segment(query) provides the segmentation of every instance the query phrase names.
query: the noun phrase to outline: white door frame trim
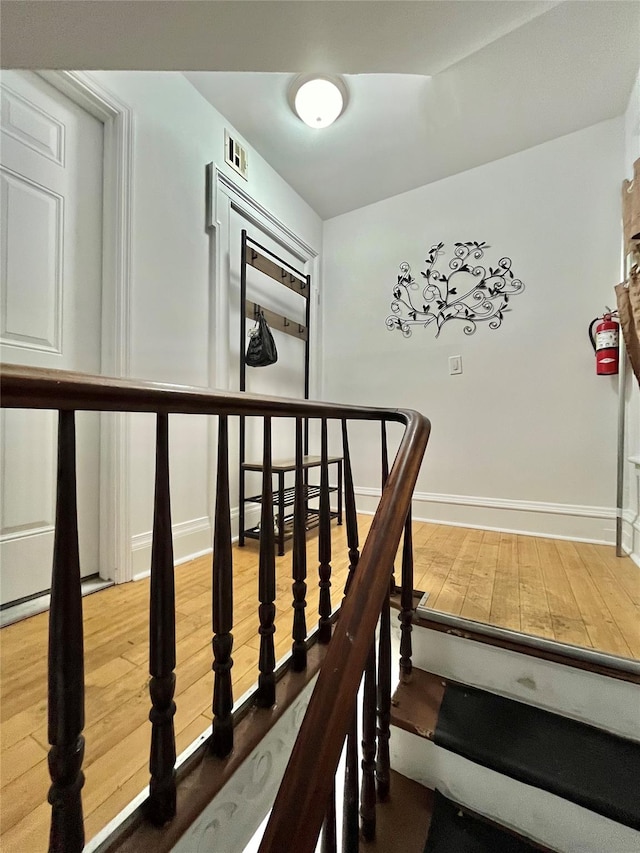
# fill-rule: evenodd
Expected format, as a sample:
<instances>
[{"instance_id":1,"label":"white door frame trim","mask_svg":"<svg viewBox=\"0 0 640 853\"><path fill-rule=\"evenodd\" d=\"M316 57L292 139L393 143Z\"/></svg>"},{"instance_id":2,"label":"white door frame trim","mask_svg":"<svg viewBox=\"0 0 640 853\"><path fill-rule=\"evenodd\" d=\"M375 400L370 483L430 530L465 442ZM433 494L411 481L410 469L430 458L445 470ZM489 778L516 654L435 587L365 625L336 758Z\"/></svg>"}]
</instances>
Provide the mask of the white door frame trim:
<instances>
[{"instance_id":1,"label":"white door frame trim","mask_svg":"<svg viewBox=\"0 0 640 853\"><path fill-rule=\"evenodd\" d=\"M90 73L73 71L39 71L40 76L104 124L102 319L101 371L103 375L119 378L128 377L130 366L130 298L132 247L133 166L133 110L99 84ZM122 413L105 413L101 415L100 488L100 576L120 583L132 580L132 571L129 502L129 445L130 415Z\"/></svg>"}]
</instances>

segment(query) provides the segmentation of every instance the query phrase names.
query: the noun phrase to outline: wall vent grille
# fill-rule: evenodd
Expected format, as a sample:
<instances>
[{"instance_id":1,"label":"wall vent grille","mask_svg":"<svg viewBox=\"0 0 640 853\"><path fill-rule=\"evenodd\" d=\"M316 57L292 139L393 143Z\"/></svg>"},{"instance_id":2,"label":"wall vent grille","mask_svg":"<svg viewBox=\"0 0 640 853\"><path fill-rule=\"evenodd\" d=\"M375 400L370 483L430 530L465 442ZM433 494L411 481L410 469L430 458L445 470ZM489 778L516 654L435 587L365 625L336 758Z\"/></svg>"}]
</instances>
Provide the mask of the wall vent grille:
<instances>
[{"instance_id":1,"label":"wall vent grille","mask_svg":"<svg viewBox=\"0 0 640 853\"><path fill-rule=\"evenodd\" d=\"M225 162L229 165L245 179L248 180L248 157L246 149L233 138L225 128Z\"/></svg>"}]
</instances>

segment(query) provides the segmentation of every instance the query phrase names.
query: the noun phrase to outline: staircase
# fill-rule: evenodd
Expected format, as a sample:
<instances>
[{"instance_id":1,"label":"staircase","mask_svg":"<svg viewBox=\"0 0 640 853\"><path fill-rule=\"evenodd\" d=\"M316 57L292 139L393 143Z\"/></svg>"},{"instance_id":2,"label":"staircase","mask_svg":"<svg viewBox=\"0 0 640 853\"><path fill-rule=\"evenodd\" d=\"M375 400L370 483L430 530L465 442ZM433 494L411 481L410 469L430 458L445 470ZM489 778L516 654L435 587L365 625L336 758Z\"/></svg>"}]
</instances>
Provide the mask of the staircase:
<instances>
[{"instance_id":1,"label":"staircase","mask_svg":"<svg viewBox=\"0 0 640 853\"><path fill-rule=\"evenodd\" d=\"M637 853L640 849L639 665L583 653L580 661L555 642L499 637L479 624L433 616L417 607L413 585L411 498L431 428L420 413L228 394L16 366L0 366L1 406L59 411L57 504L49 631L50 853L164 853L242 853L272 804L258 853L314 853L319 835L321 853L337 853L341 822L343 852L497 853L547 849L577 853ZM83 625L77 521L75 410L156 413L156 466L149 619L150 787L85 848L83 806L84 699ZM169 472L169 420L175 413L217 418L217 468L212 571L212 726L184 753L176 758L173 726L176 652L174 571ZM259 658L256 691L233 703L233 564L229 486L229 419L261 418L263 435L261 529L258 575ZM271 426L280 418L295 419L295 503L292 556L291 654L276 667L274 638L276 589ZM348 437L350 420L369 422L380 431L382 496L364 543L360 544ZM332 592L328 421L342 432L348 573L345 589ZM319 423L321 449L317 580L307 570L303 424L311 418ZM404 433L393 463L389 465L386 424L403 424ZM319 586L319 616L305 613L307 580ZM336 775L344 747L344 773Z\"/></svg>"},{"instance_id":2,"label":"staircase","mask_svg":"<svg viewBox=\"0 0 640 853\"><path fill-rule=\"evenodd\" d=\"M502 853L543 849L581 853L629 853L640 850L640 722L639 667L625 661L626 672L579 664L554 652L533 652L529 646L505 648L489 643L486 637L448 633L443 625L416 618L413 633L413 672L410 680L399 684L392 700L391 763L394 770L423 787L413 788L416 820L421 826L422 838L416 828L411 841L393 848L408 853Z\"/></svg>"},{"instance_id":3,"label":"staircase","mask_svg":"<svg viewBox=\"0 0 640 853\"><path fill-rule=\"evenodd\" d=\"M400 679L397 664L393 676L398 683L391 705L389 796L375 805L375 835L369 842L360 837L358 846L347 840L340 800L344 785L344 756L336 777L337 827L335 847L321 838L316 851L340 850L367 853L530 853L541 850L569 853L636 853L640 848L640 732L638 727L640 666L620 659L618 669L571 658L554 642L547 649L532 649L528 637L511 643L509 648L485 635L477 623L467 632L415 615L413 623L413 664L411 676ZM225 786L202 796L203 809L190 828L170 846L177 853L256 853L265 825L259 826L272 804L314 684L291 673L281 681L283 705L295 694L292 707L273 719L274 726L250 716L239 721L236 740L241 743L253 732L253 750L243 762L231 756ZM95 850L155 850L171 831L148 828L111 848L108 844ZM200 766L192 791L207 786L206 773L216 776L215 758ZM392 629L392 659L398 662L401 640L399 627ZM314 674L325 651L315 646L308 675Z\"/></svg>"}]
</instances>

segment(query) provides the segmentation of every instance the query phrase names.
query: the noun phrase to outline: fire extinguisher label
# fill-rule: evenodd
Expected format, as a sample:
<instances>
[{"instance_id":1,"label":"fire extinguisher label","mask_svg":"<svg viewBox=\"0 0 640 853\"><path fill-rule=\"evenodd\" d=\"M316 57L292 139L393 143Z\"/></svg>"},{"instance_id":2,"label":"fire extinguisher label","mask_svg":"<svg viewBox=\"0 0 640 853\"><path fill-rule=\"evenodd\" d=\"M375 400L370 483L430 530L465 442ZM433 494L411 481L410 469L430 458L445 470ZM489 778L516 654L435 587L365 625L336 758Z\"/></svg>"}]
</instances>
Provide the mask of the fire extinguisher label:
<instances>
[{"instance_id":1,"label":"fire extinguisher label","mask_svg":"<svg viewBox=\"0 0 640 853\"><path fill-rule=\"evenodd\" d=\"M596 332L596 350L615 348L618 348L618 334L617 330L609 330L605 331Z\"/></svg>"}]
</instances>

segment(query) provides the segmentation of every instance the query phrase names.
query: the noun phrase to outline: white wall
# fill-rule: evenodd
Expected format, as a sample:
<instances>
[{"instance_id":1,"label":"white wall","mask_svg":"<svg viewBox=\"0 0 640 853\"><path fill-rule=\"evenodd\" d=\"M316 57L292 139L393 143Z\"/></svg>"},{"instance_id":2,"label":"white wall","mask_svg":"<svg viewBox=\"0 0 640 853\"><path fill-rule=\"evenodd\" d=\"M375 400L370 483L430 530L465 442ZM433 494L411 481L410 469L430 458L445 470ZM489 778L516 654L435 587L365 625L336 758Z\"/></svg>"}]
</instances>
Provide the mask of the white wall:
<instances>
[{"instance_id":1,"label":"white wall","mask_svg":"<svg viewBox=\"0 0 640 853\"><path fill-rule=\"evenodd\" d=\"M224 163L224 127L234 130L181 74L153 72L93 72L99 83L132 108L134 124L134 163L130 375L139 379L203 386L208 385L216 367L210 363L209 318L214 293L210 293L210 246L205 224L205 165L212 161L241 185L245 191L309 244L321 250L321 223L318 217L254 150L249 148L249 179L247 183ZM170 420L172 509L176 558L183 558L211 546L208 432L205 418L175 416ZM149 570L155 443L153 417L141 415L131 418L131 526L134 574Z\"/></svg>"},{"instance_id":2,"label":"white wall","mask_svg":"<svg viewBox=\"0 0 640 853\"><path fill-rule=\"evenodd\" d=\"M625 415L626 451L623 539L623 546L640 566L640 388L629 368L627 378ZM635 82L624 119L625 125L624 178L632 179L633 174L633 164L640 156L640 73Z\"/></svg>"},{"instance_id":3,"label":"white wall","mask_svg":"<svg viewBox=\"0 0 640 853\"><path fill-rule=\"evenodd\" d=\"M323 329L323 386L325 399L356 403L417 408L432 418L433 432L417 488L415 511L417 517L541 533L611 541L614 534L617 384L615 378L597 377L587 331L589 322L615 301L613 286L618 282L620 266L620 178L623 163L624 123L621 117L327 221L324 226ZM526 283L525 292L513 298L502 327L494 331L480 323L474 336L464 336L460 323L447 323L437 340L432 328L415 327L410 339L384 328L400 263L408 260L418 281L431 244L443 240L450 260L454 241L479 240L491 244L484 261L493 265L502 256L512 257L514 273ZM379 441L363 434L355 449L354 470L362 507L367 505L379 482ZM464 370L462 376L448 376L448 356L462 355Z\"/></svg>"}]
</instances>

